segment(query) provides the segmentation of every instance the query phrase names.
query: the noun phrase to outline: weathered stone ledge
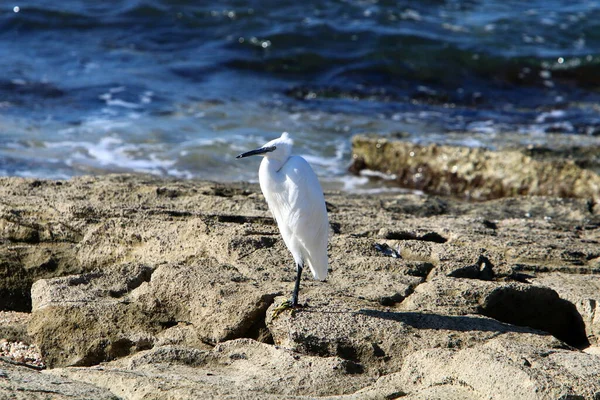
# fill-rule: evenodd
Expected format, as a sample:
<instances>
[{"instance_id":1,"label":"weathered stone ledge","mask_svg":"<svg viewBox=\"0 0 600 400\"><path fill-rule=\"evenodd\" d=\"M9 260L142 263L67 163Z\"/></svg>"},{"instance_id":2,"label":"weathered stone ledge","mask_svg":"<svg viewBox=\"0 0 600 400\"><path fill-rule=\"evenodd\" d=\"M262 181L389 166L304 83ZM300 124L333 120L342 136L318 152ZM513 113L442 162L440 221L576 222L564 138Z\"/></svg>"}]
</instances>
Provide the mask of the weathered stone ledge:
<instances>
[{"instance_id":1,"label":"weathered stone ledge","mask_svg":"<svg viewBox=\"0 0 600 400\"><path fill-rule=\"evenodd\" d=\"M521 150L510 149L495 151L479 148L431 144L423 145L378 136L355 136L353 140L353 163L350 170L357 173L365 169L377 171L390 175L392 180L402 187L421 190L427 193L453 196L475 200L482 200L525 195L582 198L594 203L600 202L600 176L592 169L583 168L591 163L569 159L566 151L556 152L553 157L550 150L542 151L535 148L525 148Z\"/></svg>"},{"instance_id":2,"label":"weathered stone ledge","mask_svg":"<svg viewBox=\"0 0 600 400\"><path fill-rule=\"evenodd\" d=\"M168 180L145 176L115 175L55 181L0 177L0 290L3 310L31 311L31 318L5 318L0 332L9 339L36 343L49 368L42 372L0 358L0 397L31 399L58 398L116 399L285 398L533 399L592 398L600 397L600 358L597 354L600 335L600 213L585 198L517 197L471 203L425 195L387 194L367 196L330 192L325 193L332 228L330 238L330 275L327 282L317 282L305 275L300 292L301 309L272 318L273 308L291 293L294 275L291 259L256 185Z\"/></svg>"}]
</instances>

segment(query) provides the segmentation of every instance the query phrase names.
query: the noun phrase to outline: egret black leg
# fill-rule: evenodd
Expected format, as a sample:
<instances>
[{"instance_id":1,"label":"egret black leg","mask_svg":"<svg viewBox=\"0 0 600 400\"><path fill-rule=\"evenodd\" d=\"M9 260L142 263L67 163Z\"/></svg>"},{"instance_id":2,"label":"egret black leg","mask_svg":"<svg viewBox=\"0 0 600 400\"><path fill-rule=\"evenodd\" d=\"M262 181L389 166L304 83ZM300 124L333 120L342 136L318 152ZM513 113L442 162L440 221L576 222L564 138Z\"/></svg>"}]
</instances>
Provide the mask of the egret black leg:
<instances>
[{"instance_id":1,"label":"egret black leg","mask_svg":"<svg viewBox=\"0 0 600 400\"><path fill-rule=\"evenodd\" d=\"M295 283L294 289L291 300L291 306L295 308L298 304L298 295L299 291L300 283L303 267L300 263L297 266L297 275Z\"/></svg>"}]
</instances>

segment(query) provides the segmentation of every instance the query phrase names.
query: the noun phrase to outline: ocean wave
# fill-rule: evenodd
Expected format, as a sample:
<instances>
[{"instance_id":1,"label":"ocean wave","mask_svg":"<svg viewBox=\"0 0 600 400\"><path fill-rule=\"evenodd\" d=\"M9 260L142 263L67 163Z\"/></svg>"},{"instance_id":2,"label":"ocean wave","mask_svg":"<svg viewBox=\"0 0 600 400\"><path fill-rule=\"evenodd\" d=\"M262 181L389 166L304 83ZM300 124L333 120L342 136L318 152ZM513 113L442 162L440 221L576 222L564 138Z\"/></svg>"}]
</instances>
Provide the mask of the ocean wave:
<instances>
[{"instance_id":1,"label":"ocean wave","mask_svg":"<svg viewBox=\"0 0 600 400\"><path fill-rule=\"evenodd\" d=\"M352 189L386 187L385 180L363 177L352 178L345 172L350 160L352 135L372 132L424 143L458 144L475 147L496 147L506 144L597 143L600 132L600 74L600 7L591 2L572 3L565 0L537 0L511 4L497 0L481 2L444 2L312 0L258 3L253 0L229 0L218 3L175 2L168 0L120 0L109 2L66 0L59 2L24 2L6 7L0 15L0 99L1 172L8 174L69 174L135 171L171 176L226 180L256 180L259 159L236 163L234 155L262 144L286 130L294 134L297 152L305 156L325 183Z\"/></svg>"},{"instance_id":2,"label":"ocean wave","mask_svg":"<svg viewBox=\"0 0 600 400\"><path fill-rule=\"evenodd\" d=\"M78 165L87 165L92 167L108 169L112 171L131 171L162 175L168 175L170 171L177 171L174 167L176 161L160 156L152 145L146 145L125 143L121 138L113 136L101 137L98 142L78 141L61 141L44 143L46 148L68 152L63 162L69 166ZM185 175L186 171L179 171L180 175Z\"/></svg>"}]
</instances>

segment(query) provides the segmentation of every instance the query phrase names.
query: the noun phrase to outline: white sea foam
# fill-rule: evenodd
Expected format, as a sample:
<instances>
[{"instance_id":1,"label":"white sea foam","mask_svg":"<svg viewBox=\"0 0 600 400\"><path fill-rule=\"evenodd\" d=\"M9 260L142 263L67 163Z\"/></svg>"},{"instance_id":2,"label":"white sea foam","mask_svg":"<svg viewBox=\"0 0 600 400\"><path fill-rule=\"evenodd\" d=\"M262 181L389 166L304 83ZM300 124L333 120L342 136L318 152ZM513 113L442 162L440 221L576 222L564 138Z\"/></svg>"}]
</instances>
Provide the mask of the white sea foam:
<instances>
[{"instance_id":1,"label":"white sea foam","mask_svg":"<svg viewBox=\"0 0 600 400\"><path fill-rule=\"evenodd\" d=\"M85 131L96 130L101 130L107 132L118 129L122 129L127 128L131 126L131 121L125 120L120 120L112 118L100 117L92 117L87 119L86 119L81 127L77 128Z\"/></svg>"},{"instance_id":2,"label":"white sea foam","mask_svg":"<svg viewBox=\"0 0 600 400\"><path fill-rule=\"evenodd\" d=\"M190 171L175 169L177 168L167 169L167 175L172 176L183 179L193 179L194 177L194 173L193 175Z\"/></svg>"},{"instance_id":3,"label":"white sea foam","mask_svg":"<svg viewBox=\"0 0 600 400\"><path fill-rule=\"evenodd\" d=\"M45 170L41 171L40 170L24 169L11 170L11 171L4 169L0 169L0 176L16 176L26 178L38 178L42 177L46 179L63 180L68 180L71 176L66 174L49 171Z\"/></svg>"},{"instance_id":4,"label":"white sea foam","mask_svg":"<svg viewBox=\"0 0 600 400\"><path fill-rule=\"evenodd\" d=\"M323 185L326 188L336 189L357 194L369 194L392 193L408 193L423 194L419 191L411 190L392 185L383 185L379 183L375 183L367 176L358 176L347 174L338 177L334 180L328 179L324 180Z\"/></svg>"},{"instance_id":5,"label":"white sea foam","mask_svg":"<svg viewBox=\"0 0 600 400\"><path fill-rule=\"evenodd\" d=\"M149 91L145 91L144 93L139 96L140 104L136 103L123 100L124 99L115 98L114 94L115 95L126 91L126 87L122 86L110 88L108 92L100 95L99 96L100 99L105 101L106 105L109 107L119 107L129 109L137 109L141 108L143 104L149 104L152 100L153 92Z\"/></svg>"},{"instance_id":6,"label":"white sea foam","mask_svg":"<svg viewBox=\"0 0 600 400\"><path fill-rule=\"evenodd\" d=\"M127 89L123 86L117 86L119 87L114 87L109 89L109 93L113 94L123 92Z\"/></svg>"},{"instance_id":7,"label":"white sea foam","mask_svg":"<svg viewBox=\"0 0 600 400\"><path fill-rule=\"evenodd\" d=\"M182 171L174 167L176 160L169 159L160 154L158 146L146 144L127 144L121 138L114 136L107 136L101 138L98 142L82 141L66 141L45 143L47 148L69 150L68 155L64 161L68 165L82 164L105 169L112 169L164 175L171 175L188 178L194 175L186 171Z\"/></svg>"},{"instance_id":8,"label":"white sea foam","mask_svg":"<svg viewBox=\"0 0 600 400\"><path fill-rule=\"evenodd\" d=\"M492 134L497 132L497 130L495 126L495 121L491 120L487 120L483 121L475 121L467 125L467 129L470 131L481 133Z\"/></svg>"},{"instance_id":9,"label":"white sea foam","mask_svg":"<svg viewBox=\"0 0 600 400\"><path fill-rule=\"evenodd\" d=\"M566 112L563 110L552 110L548 112L543 112L539 115L536 118L536 123L545 123L548 119L553 120L561 118L563 118L566 116Z\"/></svg>"},{"instance_id":10,"label":"white sea foam","mask_svg":"<svg viewBox=\"0 0 600 400\"><path fill-rule=\"evenodd\" d=\"M455 141L450 141L451 144L464 146L469 147L477 148L478 147L484 147L484 143L479 139L474 137L465 137Z\"/></svg>"},{"instance_id":11,"label":"white sea foam","mask_svg":"<svg viewBox=\"0 0 600 400\"><path fill-rule=\"evenodd\" d=\"M343 189L343 190L348 191L353 191L357 189L357 188L365 185L369 182L369 178L368 177L360 176L347 175L342 179Z\"/></svg>"},{"instance_id":12,"label":"white sea foam","mask_svg":"<svg viewBox=\"0 0 600 400\"><path fill-rule=\"evenodd\" d=\"M131 109L137 109L141 107L140 105L135 103L129 102L119 99L110 99L105 102L109 106L121 107Z\"/></svg>"},{"instance_id":13,"label":"white sea foam","mask_svg":"<svg viewBox=\"0 0 600 400\"><path fill-rule=\"evenodd\" d=\"M337 167L339 162L336 157L326 157L308 154L304 154L300 155L310 164L322 167L329 169L333 167Z\"/></svg>"},{"instance_id":14,"label":"white sea foam","mask_svg":"<svg viewBox=\"0 0 600 400\"><path fill-rule=\"evenodd\" d=\"M379 179L391 181L396 179L398 175L394 174L388 174L378 171L366 169L360 171L360 175L362 176L375 178L379 178Z\"/></svg>"},{"instance_id":15,"label":"white sea foam","mask_svg":"<svg viewBox=\"0 0 600 400\"><path fill-rule=\"evenodd\" d=\"M411 190L399 187L381 186L383 187L366 187L364 188L358 187L351 190L352 193L361 194L367 194L374 195L372 194L393 193L411 193L419 195L423 195L423 192L414 190Z\"/></svg>"}]
</instances>

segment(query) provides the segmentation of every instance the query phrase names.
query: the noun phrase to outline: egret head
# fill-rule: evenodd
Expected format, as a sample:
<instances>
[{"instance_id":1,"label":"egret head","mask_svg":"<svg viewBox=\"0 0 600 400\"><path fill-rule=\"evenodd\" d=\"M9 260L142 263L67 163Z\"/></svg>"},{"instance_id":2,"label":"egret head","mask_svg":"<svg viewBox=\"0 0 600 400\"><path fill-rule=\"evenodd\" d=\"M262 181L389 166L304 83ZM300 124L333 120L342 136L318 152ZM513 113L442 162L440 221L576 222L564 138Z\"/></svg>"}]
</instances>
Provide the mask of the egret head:
<instances>
[{"instance_id":1,"label":"egret head","mask_svg":"<svg viewBox=\"0 0 600 400\"><path fill-rule=\"evenodd\" d=\"M236 158L242 158L254 155L262 155L268 158L278 160L283 163L288 159L291 154L291 150L293 145L293 141L287 132L283 132L281 137L268 142L260 148L239 154Z\"/></svg>"}]
</instances>

